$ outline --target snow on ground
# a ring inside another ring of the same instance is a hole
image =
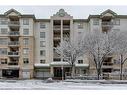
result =
[[[56,81],[52,83],[46,83],[45,81],[41,80],[0,80],[0,90],[127,90],[127,84],[110,84],[94,83],[90,83],[84,82],[86,83],[80,82],[70,82],[62,81],[64,82],[60,81]]]

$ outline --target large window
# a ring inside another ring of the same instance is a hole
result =
[[[114,19],[113,24],[116,25],[120,25],[120,19]]]
[[[29,53],[29,48],[23,48],[23,53],[24,55],[28,55]]]
[[[28,64],[29,62],[29,58],[23,58],[23,62],[24,64]]]
[[[7,48],[0,48],[0,55],[7,55]]]
[[[7,25],[8,23],[8,22],[7,18],[1,18],[0,20],[0,24],[3,25]]]
[[[29,38],[24,38],[23,41],[24,46],[25,45],[29,45]]]
[[[45,29],[43,28],[47,28],[46,27],[45,23],[40,22],[40,28]]]
[[[45,32],[40,32],[40,38],[45,38]]]
[[[7,64],[7,59],[0,59],[0,64]]]
[[[99,19],[93,19],[93,25],[99,25]]]
[[[8,33],[8,29],[6,28],[1,28],[0,34],[7,34]]]
[[[44,60],[40,60],[40,63],[44,64],[46,61]]]
[[[45,50],[40,50],[40,56],[45,56],[46,54]]]
[[[78,64],[83,64],[83,60],[78,60]]]
[[[7,45],[8,43],[8,42],[7,38],[0,38],[0,45]]]
[[[46,45],[45,41],[40,41],[40,47],[45,47]]]
[[[29,29],[23,29],[23,35],[29,35]]]
[[[29,19],[23,19],[23,25],[29,25]]]
[[[83,29],[83,23],[78,23],[78,29]]]

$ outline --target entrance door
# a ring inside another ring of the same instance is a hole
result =
[[[61,79],[62,77],[62,71],[61,67],[54,67],[54,78],[57,79]]]
[[[2,76],[8,78],[18,78],[19,76],[19,70],[13,70],[9,69],[5,69],[3,70],[2,71]]]

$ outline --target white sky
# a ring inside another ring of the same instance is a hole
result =
[[[90,15],[88,14],[95,14],[93,15],[99,14],[108,9],[111,9],[112,10],[118,14],[123,15],[127,15],[127,6],[98,6],[100,5],[96,6],[2,6],[1,4],[0,9],[0,13],[2,14],[8,10],[12,8],[16,9],[18,11],[22,14],[34,14],[37,19],[41,19],[50,18],[50,16],[51,16],[57,12],[60,8],[64,8],[66,12],[72,16],[74,17],[72,18],[79,19],[88,19],[86,18]]]

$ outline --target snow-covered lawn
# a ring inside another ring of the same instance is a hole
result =
[[[75,89],[80,90],[115,90],[113,89],[118,90],[127,90],[127,84],[110,84],[94,83],[90,83],[84,82],[86,83],[81,82],[75,83],[77,82],[70,82],[62,81],[64,82],[60,81],[56,81],[52,83],[46,83],[45,81],[41,80],[0,80],[0,89],[4,90],[2,89],[13,90],[11,89],[16,90],[20,89],[23,90],[27,89],[27,90],[31,89],[38,90],[77,90]]]

